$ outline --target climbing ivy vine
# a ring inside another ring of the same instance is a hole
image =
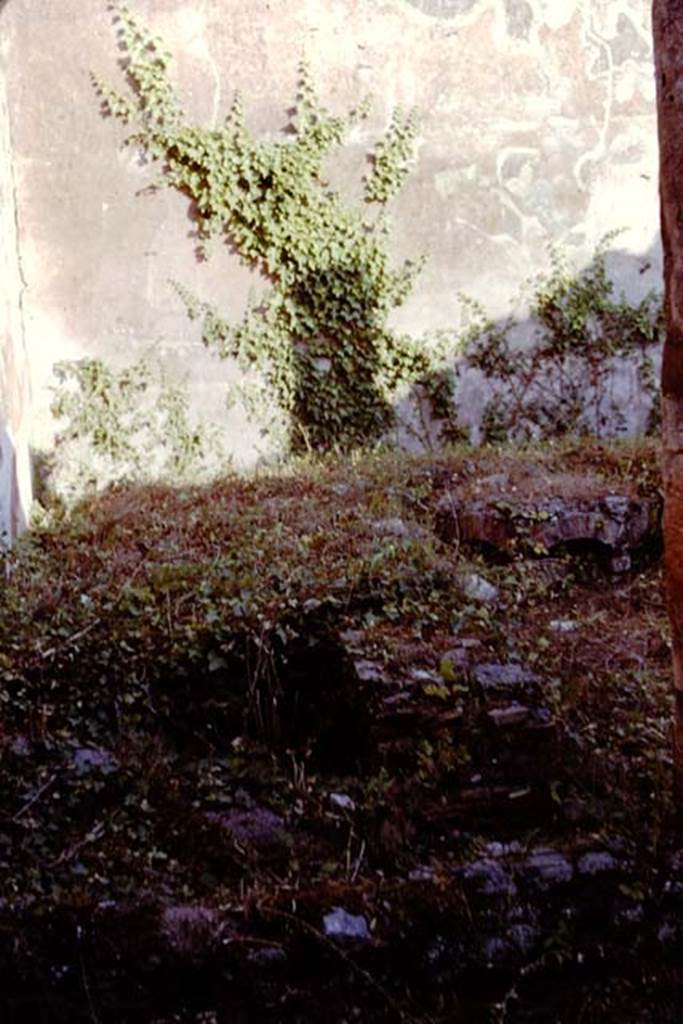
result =
[[[421,445],[457,441],[467,434],[459,419],[456,397],[462,371],[468,367],[483,373],[488,391],[480,430],[483,441],[556,437],[569,431],[603,435],[618,433],[626,423],[622,399],[612,391],[621,364],[627,365],[652,403],[653,419],[657,409],[653,357],[660,337],[661,308],[658,296],[649,295],[635,306],[614,297],[605,262],[610,236],[603,240],[589,266],[576,274],[559,251],[552,254],[550,272],[534,281],[523,344],[514,320],[493,322],[479,304],[465,300],[466,328],[415,339],[389,328],[389,314],[407,298],[424,262],[421,257],[396,266],[390,257],[387,206],[404,185],[413,163],[416,131],[415,115],[396,110],[371,155],[361,206],[349,205],[325,178],[325,162],[369,111],[368,99],[344,116],[332,115],[318,100],[309,66],[300,65],[298,91],[287,129],[281,140],[257,140],[246,126],[242,99],[238,93],[222,126],[213,128],[191,124],[169,79],[171,58],[164,45],[126,5],[115,6],[128,91],[125,95],[93,75],[105,111],[134,128],[127,142],[139,147],[160,169],[154,187],[171,187],[191,199],[202,252],[208,255],[208,242],[218,237],[236,249],[244,263],[261,272],[268,288],[236,324],[228,322],[217,308],[175,284],[191,318],[201,319],[203,342],[222,357],[236,359],[247,374],[237,393],[262,422],[270,414],[269,428],[284,431],[289,450],[349,449],[382,439],[397,422],[397,398],[411,395],[410,411],[401,424]]]
[[[210,425],[192,415],[187,389],[183,382],[166,380],[162,366],[145,356],[136,362],[117,370],[97,358],[58,362],[53,369],[56,380],[51,408],[57,426],[53,451],[39,457],[37,488],[42,502],[54,508],[70,505],[115,483],[148,483],[155,479],[171,480],[175,483],[196,482],[213,476],[219,465],[225,467],[225,456],[217,433]]]
[[[125,96],[94,75],[94,81],[106,111],[135,128],[129,140],[161,167],[156,187],[168,186],[188,196],[194,205],[202,245],[219,236],[236,248],[244,263],[261,271],[270,285],[264,297],[249,306],[240,322],[230,324],[218,311],[178,286],[191,316],[202,318],[204,342],[224,357],[237,359],[244,369],[256,369],[267,396],[287,420],[290,449],[346,449],[380,439],[395,421],[394,400],[399,390],[417,382],[429,393],[433,367],[429,354],[413,339],[388,328],[388,315],[407,298],[422,266],[422,258],[395,266],[390,258],[386,206],[402,187],[411,168],[416,128],[414,116],[395,109],[387,130],[371,154],[371,168],[364,183],[364,206],[352,207],[325,181],[324,162],[336,147],[342,146],[351,127],[368,115],[367,99],[344,117],[330,114],[318,100],[308,65],[302,63],[294,111],[285,136],[277,141],[255,139],[246,125],[241,97],[238,93],[222,127],[203,127],[190,123],[169,80],[170,57],[163,44],[126,5],[116,7],[129,92]],[[436,382],[437,399],[442,399],[443,381]]]

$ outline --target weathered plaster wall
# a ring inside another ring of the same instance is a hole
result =
[[[479,296],[495,315],[503,312],[519,283],[545,265],[548,241],[563,242],[580,264],[608,229],[626,227],[613,262],[621,283],[636,294],[659,282],[656,140],[648,0],[136,0],[134,5],[167,41],[177,60],[177,84],[188,109],[200,120],[217,122],[227,110],[235,87],[243,90],[249,122],[266,132],[279,132],[294,93],[297,63],[303,51],[310,56],[324,101],[333,109],[343,109],[368,91],[376,97],[372,117],[357,133],[335,173],[352,182],[363,172],[364,155],[395,104],[418,109],[420,127],[417,168],[394,212],[397,256],[428,252],[431,259],[415,292],[396,319],[411,331],[450,326],[459,318],[458,292]],[[152,177],[131,149],[121,148],[122,129],[101,117],[89,80],[90,67],[118,82],[111,21],[103,0],[7,0],[0,16],[0,37],[6,58],[20,229],[26,338],[34,374],[37,436],[46,437],[49,370],[55,359],[95,353],[123,361],[153,348],[178,372],[188,373],[203,411],[222,416],[225,380],[233,370],[206,354],[168,281],[172,277],[237,315],[254,280],[224,251],[207,265],[195,261],[186,202],[174,194],[138,195]],[[235,454],[248,461],[258,435],[235,410],[227,420]]]
[[[0,65],[0,546],[11,542],[26,524],[26,515],[31,499],[31,485],[29,455],[30,406],[28,365],[24,348],[21,302],[22,286],[17,239],[10,135],[3,61]]]

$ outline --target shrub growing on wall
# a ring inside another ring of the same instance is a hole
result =
[[[482,415],[481,438],[486,442],[542,440],[575,433],[607,438],[630,431],[628,393],[640,393],[643,405],[649,407],[648,433],[657,428],[659,405],[654,356],[659,350],[662,331],[661,296],[652,291],[635,304],[616,296],[606,266],[608,247],[616,233],[603,237],[588,265],[582,271],[573,271],[562,251],[551,249],[551,271],[535,279],[530,299],[525,344],[513,339],[518,321],[493,322],[476,302],[464,300],[470,323],[461,340],[464,351],[463,365],[481,371],[490,391]],[[624,378],[632,378],[624,393]]]

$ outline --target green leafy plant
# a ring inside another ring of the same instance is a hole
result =
[[[170,56],[136,14],[123,5],[116,8],[129,92],[125,96],[94,75],[105,111],[135,128],[129,140],[161,168],[155,186],[177,189],[191,200],[202,254],[216,236],[233,246],[247,265],[260,271],[270,286],[259,300],[250,302],[241,321],[230,324],[215,307],[176,284],[191,318],[201,318],[203,342],[222,357],[234,359],[248,373],[232,394],[292,451],[346,449],[376,442],[397,426],[426,445],[460,441],[465,434],[457,406],[459,375],[467,367],[481,371],[491,392],[483,413],[480,436],[486,441],[544,439],[570,432],[607,436],[625,428],[624,403],[613,387],[619,369],[633,375],[651,401],[650,429],[656,427],[655,377],[652,352],[660,338],[661,301],[652,293],[635,305],[614,297],[606,267],[607,235],[586,270],[574,273],[559,250],[551,252],[551,272],[535,280],[529,316],[533,336],[520,344],[514,337],[515,321],[493,322],[478,303],[465,300],[466,330],[443,331],[415,340],[388,327],[389,314],[407,298],[423,263],[421,259],[394,266],[390,258],[386,209],[410,173],[416,129],[415,115],[395,110],[384,136],[376,143],[364,186],[364,208],[350,207],[325,179],[324,163],[344,142],[350,128],[368,115],[367,99],[345,116],[332,115],[318,100],[308,65],[302,63],[295,106],[283,140],[257,140],[247,128],[239,93],[222,127],[212,128],[190,124],[170,81]]]
[[[162,372],[144,358],[118,371],[98,359],[59,362],[53,369],[57,380],[50,411],[59,423],[54,452],[46,459],[47,492],[69,502],[114,482],[145,482],[161,478],[183,481],[199,479],[211,474],[222,458],[220,442],[215,432],[191,416],[186,388],[182,384],[165,382]]]
[[[618,368],[632,372],[645,397],[651,398],[648,432],[657,427],[658,406],[653,356],[661,340],[662,322],[661,297],[651,291],[637,305],[613,296],[613,284],[607,273],[606,254],[614,232],[602,240],[588,266],[579,273],[572,271],[565,256],[557,249],[551,250],[551,271],[534,281],[529,316],[533,336],[526,344],[513,340],[512,333],[517,324],[511,319],[498,324],[489,319],[480,305],[465,299],[465,312],[470,320],[463,341],[465,365],[481,371],[492,391],[482,418],[482,439],[488,442],[515,440],[546,439],[573,433],[612,437],[626,428],[624,402],[612,390]]]
[[[191,317],[202,317],[204,342],[223,357],[236,359],[245,370],[258,370],[261,383],[252,403],[262,407],[266,395],[287,420],[290,449],[344,449],[379,440],[395,422],[394,398],[412,382],[428,380],[432,366],[428,355],[414,340],[387,327],[388,314],[406,299],[421,268],[423,259],[391,265],[385,207],[401,188],[411,167],[416,126],[414,115],[395,110],[386,133],[375,147],[364,189],[365,209],[350,208],[324,178],[324,163],[334,149],[342,145],[350,128],[368,114],[367,100],[343,117],[330,114],[318,100],[308,66],[302,63],[295,106],[285,139],[258,141],[246,126],[241,98],[237,94],[223,126],[214,129],[189,123],[168,77],[170,58],[160,42],[127,6],[116,7],[130,95],[124,96],[95,76],[94,80],[106,111],[136,128],[129,140],[162,166],[157,185],[177,189],[192,200],[202,252],[210,239],[220,236],[236,249],[244,263],[262,272],[270,287],[258,302],[249,305],[240,323],[230,324],[215,309],[179,287]]]

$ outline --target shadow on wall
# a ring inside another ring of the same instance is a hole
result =
[[[465,301],[466,323],[412,340],[387,326],[387,317],[397,303],[372,268],[360,259],[333,262],[273,292],[235,328],[210,314],[205,322],[204,340],[224,357],[236,357],[263,374],[281,410],[289,409],[288,449],[293,452],[357,448],[386,440],[409,450],[434,449],[462,440],[491,443],[545,440],[573,433],[606,438],[643,435],[658,429],[658,382],[661,351],[661,251],[657,237],[643,254],[608,247],[614,236],[607,236],[584,268],[575,269],[560,249],[552,254],[550,270],[532,281],[517,304],[525,314],[493,320],[481,304]],[[404,383],[404,398],[393,405],[387,397]],[[263,410],[256,404],[250,410],[257,420]]]
[[[6,425],[0,421],[0,545],[11,545],[17,537],[27,526],[26,516],[21,499],[17,467],[17,459],[15,447]]]
[[[538,279],[527,299],[526,316],[493,320],[475,303],[466,306],[469,323],[463,330],[450,332],[454,346],[462,345],[462,354],[445,368],[461,435],[475,443],[543,440],[572,433],[599,437],[639,436],[656,431],[659,425],[659,372],[663,337],[660,239],[656,238],[643,254],[599,246],[592,260],[576,271],[559,255],[549,273]],[[434,417],[427,388],[421,383],[398,408],[398,442],[409,449],[437,448],[442,441],[452,438],[452,424],[446,423],[451,438],[444,438],[444,418]]]

